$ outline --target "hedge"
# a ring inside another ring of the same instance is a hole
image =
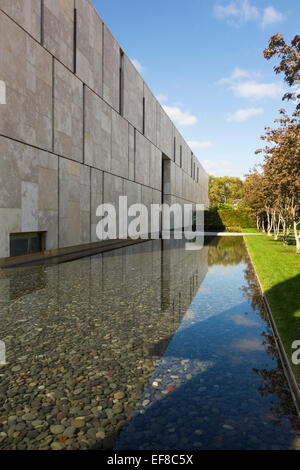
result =
[[[205,230],[208,231],[214,229],[220,231],[224,230],[228,228],[238,227],[243,228],[252,228],[256,227],[256,220],[253,212],[249,209],[213,209],[215,208],[205,211],[204,220],[205,226]]]

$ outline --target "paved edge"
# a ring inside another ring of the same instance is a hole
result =
[[[299,387],[289,362],[289,360],[282,342],[277,329],[270,306],[267,299],[257,273],[248,248],[246,239],[245,238],[248,234],[244,234],[244,239],[244,240],[248,255],[256,277],[266,309],[270,322],[274,337],[278,350],[281,361],[285,375],[287,379],[299,418],[300,418],[300,392]]]

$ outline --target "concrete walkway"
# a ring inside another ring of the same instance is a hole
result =
[[[198,235],[211,236],[232,236],[257,235],[265,235],[267,234],[261,233],[248,233],[230,232],[199,232]]]

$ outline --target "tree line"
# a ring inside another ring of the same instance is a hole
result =
[[[273,232],[275,240],[277,240],[281,229],[283,233],[283,244],[287,245],[289,234],[293,231],[296,242],[296,251],[300,254],[300,100],[299,90],[295,93],[288,93],[283,96],[283,100],[292,100],[299,101],[294,112],[290,117],[284,109],[280,109],[278,118],[274,120],[275,128],[266,127],[265,132],[261,137],[265,144],[263,148],[256,150],[256,153],[263,153],[263,163],[255,167],[246,176],[244,201],[255,212],[257,223],[257,228],[265,232],[270,236]],[[291,86],[300,84],[300,36],[294,36],[290,46],[286,44],[282,36],[278,33],[270,38],[268,47],[264,51],[265,58],[269,60],[271,57],[278,56],[281,60],[279,65],[274,67],[276,73],[284,72],[284,80]]]
[[[256,217],[257,228],[270,236],[273,232],[276,241],[281,230],[283,234],[283,244],[287,245],[289,236],[292,230],[296,241],[296,251],[300,254],[300,36],[296,35],[292,40],[290,45],[286,43],[282,35],[278,33],[270,38],[268,46],[264,51],[264,56],[267,60],[277,56],[280,60],[279,64],[274,67],[275,73],[284,73],[284,81],[291,87],[299,84],[298,91],[284,94],[283,100],[293,100],[297,102],[295,109],[290,117],[284,109],[280,109],[278,118],[274,120],[275,127],[265,127],[265,133],[260,137],[265,144],[263,148],[256,150],[256,154],[263,153],[263,163],[254,167],[245,177],[245,181],[239,178],[219,177],[210,176],[209,191],[210,207],[216,209],[237,208],[249,208]]]

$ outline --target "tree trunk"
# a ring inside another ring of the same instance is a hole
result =
[[[288,245],[288,230],[287,225],[285,220],[283,220],[283,245]]]
[[[294,234],[296,242],[296,252],[300,254],[300,230],[298,233],[298,226],[300,223],[298,209],[299,211],[297,203],[296,205],[292,204],[292,209],[291,209],[293,221],[294,230]]]
[[[256,216],[257,228],[259,231],[260,229],[260,227],[261,221],[259,216]]]
[[[296,241],[296,252],[300,254],[300,230],[298,233],[298,224],[296,220],[294,220],[294,233]]]
[[[270,208],[268,207],[266,207],[267,221],[267,235],[270,236],[271,236],[272,226],[272,219],[270,213]]]

